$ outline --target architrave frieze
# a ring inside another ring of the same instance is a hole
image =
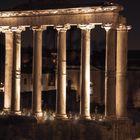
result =
[[[63,14],[67,15],[72,14],[82,14],[93,13],[108,12],[118,12],[123,10],[123,7],[119,5],[115,6],[101,6],[85,7],[71,8],[55,9],[38,10],[17,11],[1,11],[0,13],[0,17],[21,17],[36,16],[51,15],[59,15]]]
[[[93,23],[96,25],[100,25],[108,23],[116,24],[120,24],[120,18],[119,12],[124,8],[121,6],[117,5],[111,6],[103,6],[83,7],[74,8],[52,9],[40,10],[20,11],[1,11],[0,14],[0,26],[14,26],[12,27],[21,26],[41,26],[39,25],[48,26],[54,26],[70,24],[70,25],[85,24]]]

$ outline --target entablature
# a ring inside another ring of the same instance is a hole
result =
[[[99,25],[109,23],[114,24],[118,24],[120,20],[119,15],[120,17],[119,12],[124,8],[121,6],[117,5],[111,6],[97,6],[87,7],[67,8],[56,9],[36,10],[30,10],[24,11],[26,10],[20,11],[1,11],[0,14],[0,26],[30,26],[47,25],[51,25],[55,26],[60,25],[71,24],[69,25],[86,24],[93,23]]]

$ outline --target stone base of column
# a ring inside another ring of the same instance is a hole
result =
[[[21,115],[21,111],[12,111],[11,114],[16,115]]]
[[[91,120],[91,116],[80,115],[80,119],[83,120]]]
[[[61,120],[69,119],[68,118],[66,114],[65,114],[56,114],[55,118]]]
[[[116,117],[117,120],[129,120],[129,118],[127,117]]]
[[[4,108],[3,110],[4,114],[9,115],[11,112],[11,108]]]
[[[6,112],[10,112],[11,110],[11,108],[4,108],[3,111]]]
[[[33,112],[33,115],[38,118],[41,118],[43,115],[43,113],[41,112]]]
[[[112,115],[108,116],[104,116],[104,119],[107,120],[116,120],[116,116]]]

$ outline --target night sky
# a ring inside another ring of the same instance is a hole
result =
[[[140,19],[139,15],[140,11],[140,0],[107,0],[110,2],[118,3],[124,6],[124,10],[122,14],[127,18],[127,21],[128,25],[132,25],[132,30],[130,30],[129,35],[129,49],[140,49],[140,40],[139,36],[140,32]],[[26,3],[30,0],[4,0],[0,2],[0,9],[11,9],[11,8],[23,3]],[[99,2],[104,0],[97,0],[96,1],[96,2],[99,1]],[[87,1],[92,1],[94,2],[95,0],[89,0]],[[36,0],[31,0],[34,1],[38,1]],[[46,1],[44,0],[43,0],[41,1]],[[86,1],[88,0],[85,0],[85,3]],[[81,0],[83,1],[84,1],[84,0]]]

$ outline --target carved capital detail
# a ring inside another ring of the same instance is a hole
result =
[[[26,27],[27,26],[19,26],[15,27],[7,26],[1,26],[0,28],[0,32],[6,33],[7,32],[20,32],[25,31]]]
[[[109,23],[105,24],[104,23],[101,27],[105,29],[106,33],[107,32],[112,28],[113,28],[113,24]]]
[[[43,31],[47,29],[47,25],[41,25],[39,26],[32,26],[31,29],[37,31]]]
[[[119,24],[118,28],[117,26],[117,31],[128,31],[132,28],[129,24],[129,26],[123,24]]]
[[[58,25],[54,27],[58,32],[65,32],[70,29],[70,25],[68,24],[64,24],[66,25]]]
[[[78,24],[78,26],[76,26],[82,30],[90,30],[94,28],[95,28],[95,24],[89,23],[91,24]]]

